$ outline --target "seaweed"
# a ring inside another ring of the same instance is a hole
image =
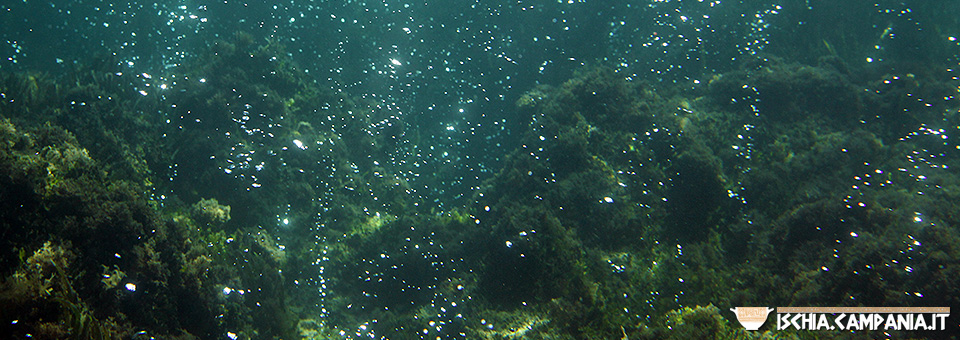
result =
[[[504,149],[503,165],[468,197],[444,202],[442,186],[454,165],[430,158],[429,136],[379,108],[373,99],[355,97],[311,80],[275,39],[260,43],[240,31],[183,66],[178,91],[143,96],[127,87],[148,77],[117,73],[115,61],[77,66],[65,75],[5,72],[0,80],[9,99],[0,105],[0,245],[0,269],[7,276],[0,297],[19,324],[1,326],[10,333],[101,339],[133,336],[134,331],[157,337],[333,338],[348,334],[397,338],[448,337],[492,339],[661,338],[714,337],[728,339],[813,337],[803,332],[744,332],[718,305],[921,305],[933,300],[956,307],[960,295],[952,280],[960,271],[957,224],[960,181],[947,169],[958,166],[950,140],[940,137],[957,131],[956,103],[949,101],[957,85],[934,71],[867,70],[844,59],[853,52],[816,40],[829,54],[811,65],[770,55],[746,58],[739,69],[714,75],[709,82],[693,87],[635,80],[603,64],[587,65],[562,84],[537,86],[516,100],[516,112],[525,116],[516,147]]]
[[[65,314],[64,318],[65,324],[70,334],[70,339],[90,339],[95,340],[112,339],[117,337],[99,321],[84,303],[68,281],[66,273],[51,260],[51,266],[57,270],[55,275],[58,279],[60,289],[58,290],[59,296],[52,297],[52,300],[58,302]]]

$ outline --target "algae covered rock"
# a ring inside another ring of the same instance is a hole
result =
[[[202,199],[193,205],[193,211],[198,221],[200,221],[211,224],[220,225],[229,221],[230,217],[231,207],[228,205],[223,205],[219,204],[218,200],[214,198]]]

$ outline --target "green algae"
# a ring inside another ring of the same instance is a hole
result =
[[[38,273],[28,289],[5,285],[3,298],[14,302],[21,322],[16,334],[42,329],[61,337],[127,336],[142,329],[161,336],[220,337],[229,332],[243,338],[332,338],[365,324],[393,338],[417,338],[431,321],[449,333],[484,339],[806,338],[808,333],[741,330],[724,306],[767,305],[921,305],[932,300],[955,307],[960,294],[951,279],[960,273],[956,207],[959,180],[947,172],[903,170],[950,150],[926,140],[905,138],[916,127],[902,121],[927,122],[934,113],[905,98],[905,92],[928,98],[956,93],[955,85],[928,75],[907,73],[858,78],[832,60],[810,66],[762,56],[693,90],[633,81],[604,66],[585,67],[561,85],[539,86],[516,100],[517,111],[531,117],[517,147],[506,151],[504,167],[478,189],[472,203],[440,212],[418,208],[423,201],[393,168],[368,164],[396,145],[391,136],[373,135],[363,129],[380,119],[369,101],[329,92],[311,82],[287,58],[276,40],[260,46],[242,34],[214,44],[202,63],[191,66],[189,77],[209,76],[166,98],[177,106],[165,117],[192,117],[171,123],[137,113],[156,110],[158,104],[122,92],[109,67],[99,66],[71,75],[79,85],[65,88],[58,79],[38,74],[4,74],[5,92],[25,99],[0,106],[0,165],[4,240],[0,263],[11,278],[33,251],[50,241],[77,256]],[[214,160],[230,158],[234,146],[248,152],[289,149],[266,161],[258,183],[284,190],[247,192],[250,182],[217,180],[223,172]],[[227,122],[235,112],[225,107],[247,104],[277,117],[273,139],[260,139]],[[324,288],[290,289],[313,278],[318,262],[325,265]],[[309,237],[279,237],[289,222],[316,228]],[[326,154],[309,156],[295,153],[294,139]],[[105,267],[126,274],[117,283],[104,285]],[[149,193],[175,193],[161,204],[144,200]],[[55,298],[42,295],[50,288],[76,293]],[[277,213],[277,202],[289,202],[289,216]],[[167,179],[170,163],[179,164],[176,180]],[[137,286],[136,292],[123,291],[127,280]],[[955,114],[942,117],[956,127]],[[163,131],[164,138],[143,131]]]

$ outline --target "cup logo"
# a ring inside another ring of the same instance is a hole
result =
[[[758,330],[765,322],[769,313],[775,310],[773,308],[763,307],[737,307],[729,309],[735,313],[740,324],[747,330]]]

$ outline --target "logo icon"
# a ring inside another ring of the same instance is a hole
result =
[[[769,313],[775,310],[773,308],[763,307],[736,307],[729,310],[735,313],[740,324],[747,330],[758,330],[765,322]]]

